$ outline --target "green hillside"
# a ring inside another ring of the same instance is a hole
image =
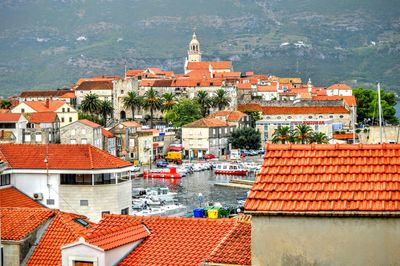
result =
[[[55,0],[51,1],[37,0],[0,1],[0,93],[5,96],[24,90],[38,88],[52,88],[68,86],[76,81],[79,77],[106,74],[122,74],[125,64],[130,68],[159,67],[181,72],[192,30],[196,29],[203,53],[203,57],[209,59],[234,59],[234,68],[239,71],[254,70],[258,72],[287,76],[300,76],[305,79],[312,78],[314,84],[327,85],[334,82],[343,81],[359,86],[374,84],[379,79],[386,88],[400,90],[398,81],[400,70],[400,0],[337,0],[333,1],[321,0],[156,0],[149,1],[107,0],[92,1],[76,0]]]

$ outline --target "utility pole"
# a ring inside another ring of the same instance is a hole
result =
[[[379,120],[380,136],[380,144],[384,143],[383,142],[382,138],[383,134],[382,125],[382,114],[381,97],[381,93],[380,84],[378,81],[377,85],[378,95],[378,110]]]

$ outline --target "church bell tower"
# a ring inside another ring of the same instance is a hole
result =
[[[193,32],[192,39],[189,44],[188,57],[188,62],[201,62],[201,57],[200,44],[198,40],[197,39],[195,32]]]

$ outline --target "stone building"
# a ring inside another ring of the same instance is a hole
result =
[[[84,119],[82,119],[61,128],[61,134],[60,132],[61,140],[61,144],[89,144],[94,146],[100,149],[103,149],[103,141],[102,126],[98,124],[91,121]]]
[[[23,137],[23,141],[20,143],[33,144],[41,144],[56,143],[60,143],[60,120],[55,112],[41,112],[37,113],[24,114],[28,121],[26,127],[22,131]]]
[[[400,186],[399,163],[400,145],[396,144],[372,145],[327,144],[317,145],[272,145],[267,145],[262,168],[255,181],[245,203],[245,212],[252,215],[252,265],[397,265],[400,260],[398,249],[400,245]]]

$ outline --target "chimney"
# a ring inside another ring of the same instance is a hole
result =
[[[46,99],[45,103],[45,107],[48,108],[49,108],[49,99]]]

